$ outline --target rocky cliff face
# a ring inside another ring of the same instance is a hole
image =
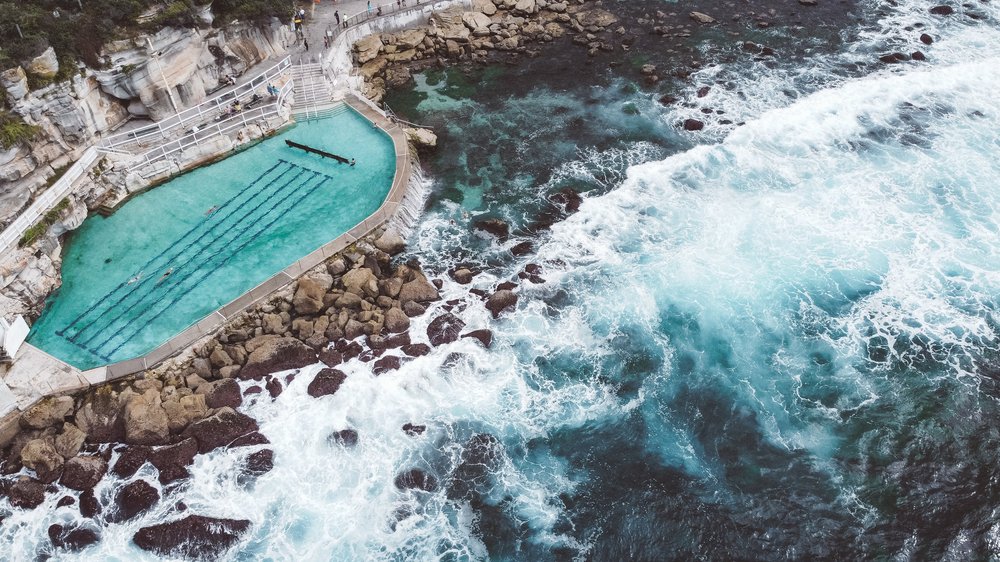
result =
[[[251,67],[269,58],[282,56],[293,37],[288,29],[276,22],[269,27],[236,27],[224,30],[166,28],[155,34],[117,42],[106,46],[104,56],[110,68],[106,70],[83,68],[71,80],[30,91],[26,75],[53,76],[59,68],[54,56],[41,55],[24,67],[17,67],[0,72],[0,85],[5,89],[9,106],[28,123],[41,127],[42,133],[30,146],[22,145],[0,152],[0,228],[4,227],[26,207],[58,169],[75,160],[83,148],[132,117],[159,119],[203,101],[226,74],[241,74]]]

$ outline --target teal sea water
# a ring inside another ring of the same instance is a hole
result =
[[[72,236],[65,251],[61,289],[47,301],[43,314],[33,327],[28,341],[70,364],[85,369],[142,355],[302,257],[346,231],[380,207],[391,186],[396,162],[391,139],[354,111],[348,110],[329,118],[307,121],[219,162],[192,171],[130,200],[109,217],[92,216]],[[286,139],[357,160],[354,167],[285,146]]]
[[[934,16],[927,3],[910,0],[834,5],[820,1],[820,9],[846,12],[800,30],[786,4],[753,2],[754,11],[780,10],[782,22],[764,29],[748,17],[735,40],[721,24],[685,39],[641,36],[631,50],[593,58],[569,44],[518,65],[427,72],[388,102],[409,120],[433,125],[440,136],[439,151],[422,162],[430,178],[424,214],[409,234],[408,255],[444,281],[442,301],[411,325],[412,340],[424,343],[427,324],[454,298],[468,330],[487,327],[495,334],[491,350],[464,338],[377,377],[358,359],[342,366],[348,378],[335,395],[313,400],[305,391],[319,364],[302,370],[277,399],[251,397],[243,408],[257,419],[274,452],[275,469],[251,482],[238,476],[251,447],[198,456],[190,479],[164,490],[149,465],[137,473],[170,498],[128,524],[89,522],[103,537],[80,558],[153,560],[130,543],[137,528],[194,513],[251,520],[251,531],[225,560],[265,560],[990,560],[1000,557],[1000,340],[997,313],[1000,290],[1000,164],[1000,13],[995,3],[955,4],[952,16]],[[17,551],[48,553],[47,525],[80,519],[74,507],[56,508],[53,494],[39,511],[11,511],[0,527],[0,539]],[[446,271],[461,262],[480,270],[471,286],[490,291],[499,281],[518,281],[519,307],[497,320]],[[723,10],[689,3],[605,2],[605,6],[633,19],[663,10]],[[415,467],[435,476],[433,491],[399,490],[394,477]],[[512,226],[505,242],[472,230],[475,219],[501,217]],[[355,448],[332,443],[328,435],[347,428],[358,430]],[[885,64],[880,55],[918,51],[927,59]],[[106,505],[123,482],[108,478],[95,491]],[[639,68],[656,63],[664,80],[647,86]],[[700,133],[685,133],[677,125],[690,117],[706,121]],[[748,36],[777,52],[765,57],[741,44]],[[428,426],[416,438],[400,430],[407,423]],[[540,272],[541,284],[518,276],[526,268]],[[690,75],[673,80],[674,63]]]

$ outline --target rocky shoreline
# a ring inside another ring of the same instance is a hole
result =
[[[518,304],[517,282],[501,282],[490,292],[472,289],[467,296],[434,307],[436,315],[427,326],[425,343],[411,340],[410,319],[426,314],[429,306],[441,300],[442,279],[430,279],[416,261],[399,262],[406,243],[395,233],[382,228],[306,274],[297,283],[250,310],[192,350],[139,377],[114,382],[73,395],[48,397],[21,414],[18,433],[3,440],[0,492],[16,509],[34,509],[51,496],[60,496],[58,507],[78,504],[84,524],[51,526],[48,533],[55,548],[75,550],[99,541],[102,522],[119,522],[135,518],[158,502],[170,501],[170,491],[190,476],[188,468],[197,456],[219,449],[247,448],[242,478],[249,481],[273,468],[273,452],[253,419],[238,410],[246,399],[277,399],[301,368],[319,363],[323,366],[306,388],[315,399],[336,393],[348,375],[337,367],[354,359],[370,364],[375,377],[393,371],[412,358],[428,354],[432,348],[470,337],[488,349],[493,343],[490,329],[469,327],[454,313],[479,298],[495,319]],[[250,527],[248,521],[219,520],[185,513],[183,504],[175,505],[178,519],[138,530],[133,540],[139,547],[161,554],[188,555],[198,549],[222,552]],[[110,495],[98,496],[93,489],[108,473],[129,480],[146,462],[155,467],[163,494],[143,478],[134,479]],[[394,483],[401,488],[434,486],[421,471],[414,469],[398,475]],[[357,431],[348,427],[329,436],[329,441],[349,447],[358,441]],[[476,224],[487,236],[506,237],[506,224],[495,219]],[[461,266],[448,273],[457,284],[469,284],[478,272]],[[410,422],[399,429],[411,435],[420,435],[426,427]],[[539,282],[537,265],[531,275]]]

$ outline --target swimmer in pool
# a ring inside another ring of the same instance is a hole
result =
[[[142,272],[140,272],[140,273],[131,278],[127,281],[127,284],[131,284],[136,282],[140,280],[142,277]]]
[[[216,205],[207,210],[205,213],[206,216],[210,215],[218,209],[218,205]]]
[[[174,268],[171,267],[159,278],[156,284],[158,285],[162,282],[172,273]]]

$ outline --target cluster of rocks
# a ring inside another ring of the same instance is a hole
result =
[[[355,62],[366,84],[364,94],[376,102],[381,100],[387,87],[398,87],[410,81],[412,70],[444,60],[487,62],[495,54],[539,54],[529,48],[529,44],[550,42],[569,33],[573,35],[573,43],[585,46],[591,55],[614,49],[608,29],[619,20],[617,16],[601,8],[584,6],[585,0],[551,2],[547,0],[475,0],[471,11],[456,7],[434,13],[426,25],[394,33],[376,34],[364,37],[353,45]],[[614,33],[625,34],[624,28],[620,27]]]
[[[293,286],[243,314],[183,358],[177,358],[133,380],[122,380],[69,396],[48,397],[21,414],[21,431],[2,449],[3,474],[16,474],[26,467],[32,474],[0,479],[0,491],[16,508],[36,508],[51,494],[65,494],[59,507],[77,503],[66,490],[78,490],[80,514],[95,521],[94,526],[52,528],[49,534],[57,548],[81,548],[99,539],[98,521],[123,521],[140,515],[162,499],[155,486],[141,478],[133,479],[143,465],[151,464],[165,493],[185,477],[196,456],[221,448],[249,447],[240,481],[250,481],[273,468],[273,453],[255,420],[237,410],[245,399],[275,399],[295,377],[298,369],[321,361],[325,366],[307,386],[310,396],[321,397],[336,393],[348,376],[336,367],[352,359],[369,362],[375,376],[397,369],[406,361],[464,337],[490,348],[494,337],[488,328],[466,331],[465,322],[455,314],[479,298],[495,318],[517,305],[517,282],[502,282],[492,291],[471,289],[467,298],[445,302],[426,328],[426,343],[412,342],[409,333],[411,318],[425,314],[430,303],[440,300],[441,279],[429,279],[415,261],[393,265],[391,257],[405,250],[405,242],[393,231],[378,231],[304,276]],[[214,545],[228,544],[246,528],[241,521],[216,524],[210,518],[194,516],[139,530],[135,544],[158,553],[179,552],[202,539]],[[109,498],[97,498],[93,489],[108,472],[123,480],[134,479]],[[475,227],[496,237],[506,237],[509,229],[502,221],[491,219],[478,222]],[[348,448],[358,442],[357,430],[347,428],[330,436],[331,442]],[[457,267],[448,273],[459,284],[469,284],[478,273],[471,267]],[[430,480],[414,474],[399,477],[401,487],[429,488]],[[408,423],[401,429],[412,437],[422,434],[427,427]],[[520,277],[541,283],[537,266]],[[220,538],[208,529],[231,529]]]

